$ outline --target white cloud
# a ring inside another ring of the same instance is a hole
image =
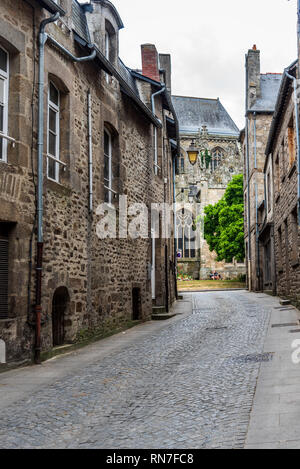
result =
[[[244,127],[244,71],[245,52],[255,44],[261,51],[262,73],[271,72],[280,72],[296,58],[297,50],[296,24],[297,20],[296,9],[297,0],[253,0],[249,2],[238,0],[163,0],[112,0],[123,20],[125,28],[120,35],[120,56],[129,67],[141,68],[140,43],[154,43],[161,53],[171,53],[173,72],[173,94],[215,98],[219,97],[239,127]]]

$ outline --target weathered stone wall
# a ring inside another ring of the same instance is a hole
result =
[[[120,90],[119,84],[115,78],[108,79],[95,63],[74,64],[50,46],[46,44],[45,61],[45,118],[44,139],[46,152],[47,97],[49,80],[53,81],[61,93],[61,159],[66,165],[65,172],[60,168],[60,184],[46,178],[47,159],[44,155],[44,248],[42,338],[42,350],[49,350],[53,344],[52,317],[54,293],[61,287],[67,288],[69,299],[65,315],[65,342],[72,342],[85,332],[94,333],[123,324],[132,318],[132,288],[140,288],[142,309],[141,319],[148,320],[152,312],[152,300],[149,267],[151,260],[151,240],[99,240],[95,232],[99,218],[96,214],[96,207],[104,201],[104,169],[103,138],[104,127],[108,126],[114,131],[115,152],[113,189],[119,194],[127,195],[129,204],[133,202],[144,203],[149,207],[152,202],[173,201],[172,177],[172,157],[169,145],[163,146],[167,136],[165,126],[160,133],[161,172],[156,177],[153,166],[152,126],[146,118]],[[9,234],[9,319],[0,320],[0,338],[6,342],[8,362],[31,358],[34,339],[34,316],[32,312],[35,288],[35,206],[37,114],[37,79],[36,74],[33,107],[34,123],[31,119],[31,104],[34,80],[33,51],[37,38],[33,38],[32,8],[23,1],[2,0],[0,15],[0,41],[11,53],[9,134],[17,140],[16,148],[8,147],[8,163],[0,163],[0,228]],[[157,252],[157,304],[166,304],[165,244],[168,244],[168,260],[169,304],[174,300],[175,290],[173,269],[174,255],[173,240],[161,241],[161,250]],[[87,93],[89,89],[92,97],[93,144],[94,166],[93,173],[94,206],[92,216],[88,211],[88,134]],[[59,21],[47,27],[47,31],[78,57],[85,53],[75,45],[68,29]],[[36,2],[32,1],[37,26],[47,13]],[[158,115],[164,123],[161,101],[159,97],[157,103]],[[31,256],[29,255],[31,235],[34,231]],[[30,257],[32,261],[32,274],[28,275]],[[65,24],[71,24],[69,17],[63,19]],[[34,149],[31,154],[32,136]],[[28,287],[31,295],[28,299]]]
[[[299,301],[300,297],[300,233],[297,213],[298,185],[296,152],[297,150],[295,123],[294,103],[292,93],[290,92],[283,118],[279,131],[276,138],[276,142],[273,154],[274,182],[274,229],[277,287],[278,295]],[[292,143],[293,151],[290,151],[289,125],[293,122],[293,130],[292,134],[293,144]]]

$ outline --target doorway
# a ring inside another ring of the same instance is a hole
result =
[[[64,344],[65,338],[65,316],[68,306],[70,298],[66,287],[59,287],[55,292],[53,297],[52,308],[52,324],[53,342],[53,346],[60,346]]]
[[[133,321],[137,321],[141,319],[141,297],[140,288],[133,288],[132,293],[132,317]]]

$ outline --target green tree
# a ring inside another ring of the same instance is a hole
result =
[[[244,242],[244,212],[243,189],[243,175],[236,175],[229,184],[223,197],[216,205],[210,205],[205,208],[204,229],[204,236],[209,246],[211,252],[215,251],[218,257],[218,261],[232,262],[233,257],[240,261],[244,260],[245,255]]]

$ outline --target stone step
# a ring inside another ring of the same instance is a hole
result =
[[[165,306],[154,306],[153,305],[152,310],[153,315],[166,313],[166,309]]]
[[[163,313],[159,314],[157,313],[152,315],[152,320],[159,321],[167,320],[172,318],[176,316],[176,314],[174,313]]]
[[[287,306],[292,304],[291,303],[290,300],[280,300],[280,304],[283,306]]]

